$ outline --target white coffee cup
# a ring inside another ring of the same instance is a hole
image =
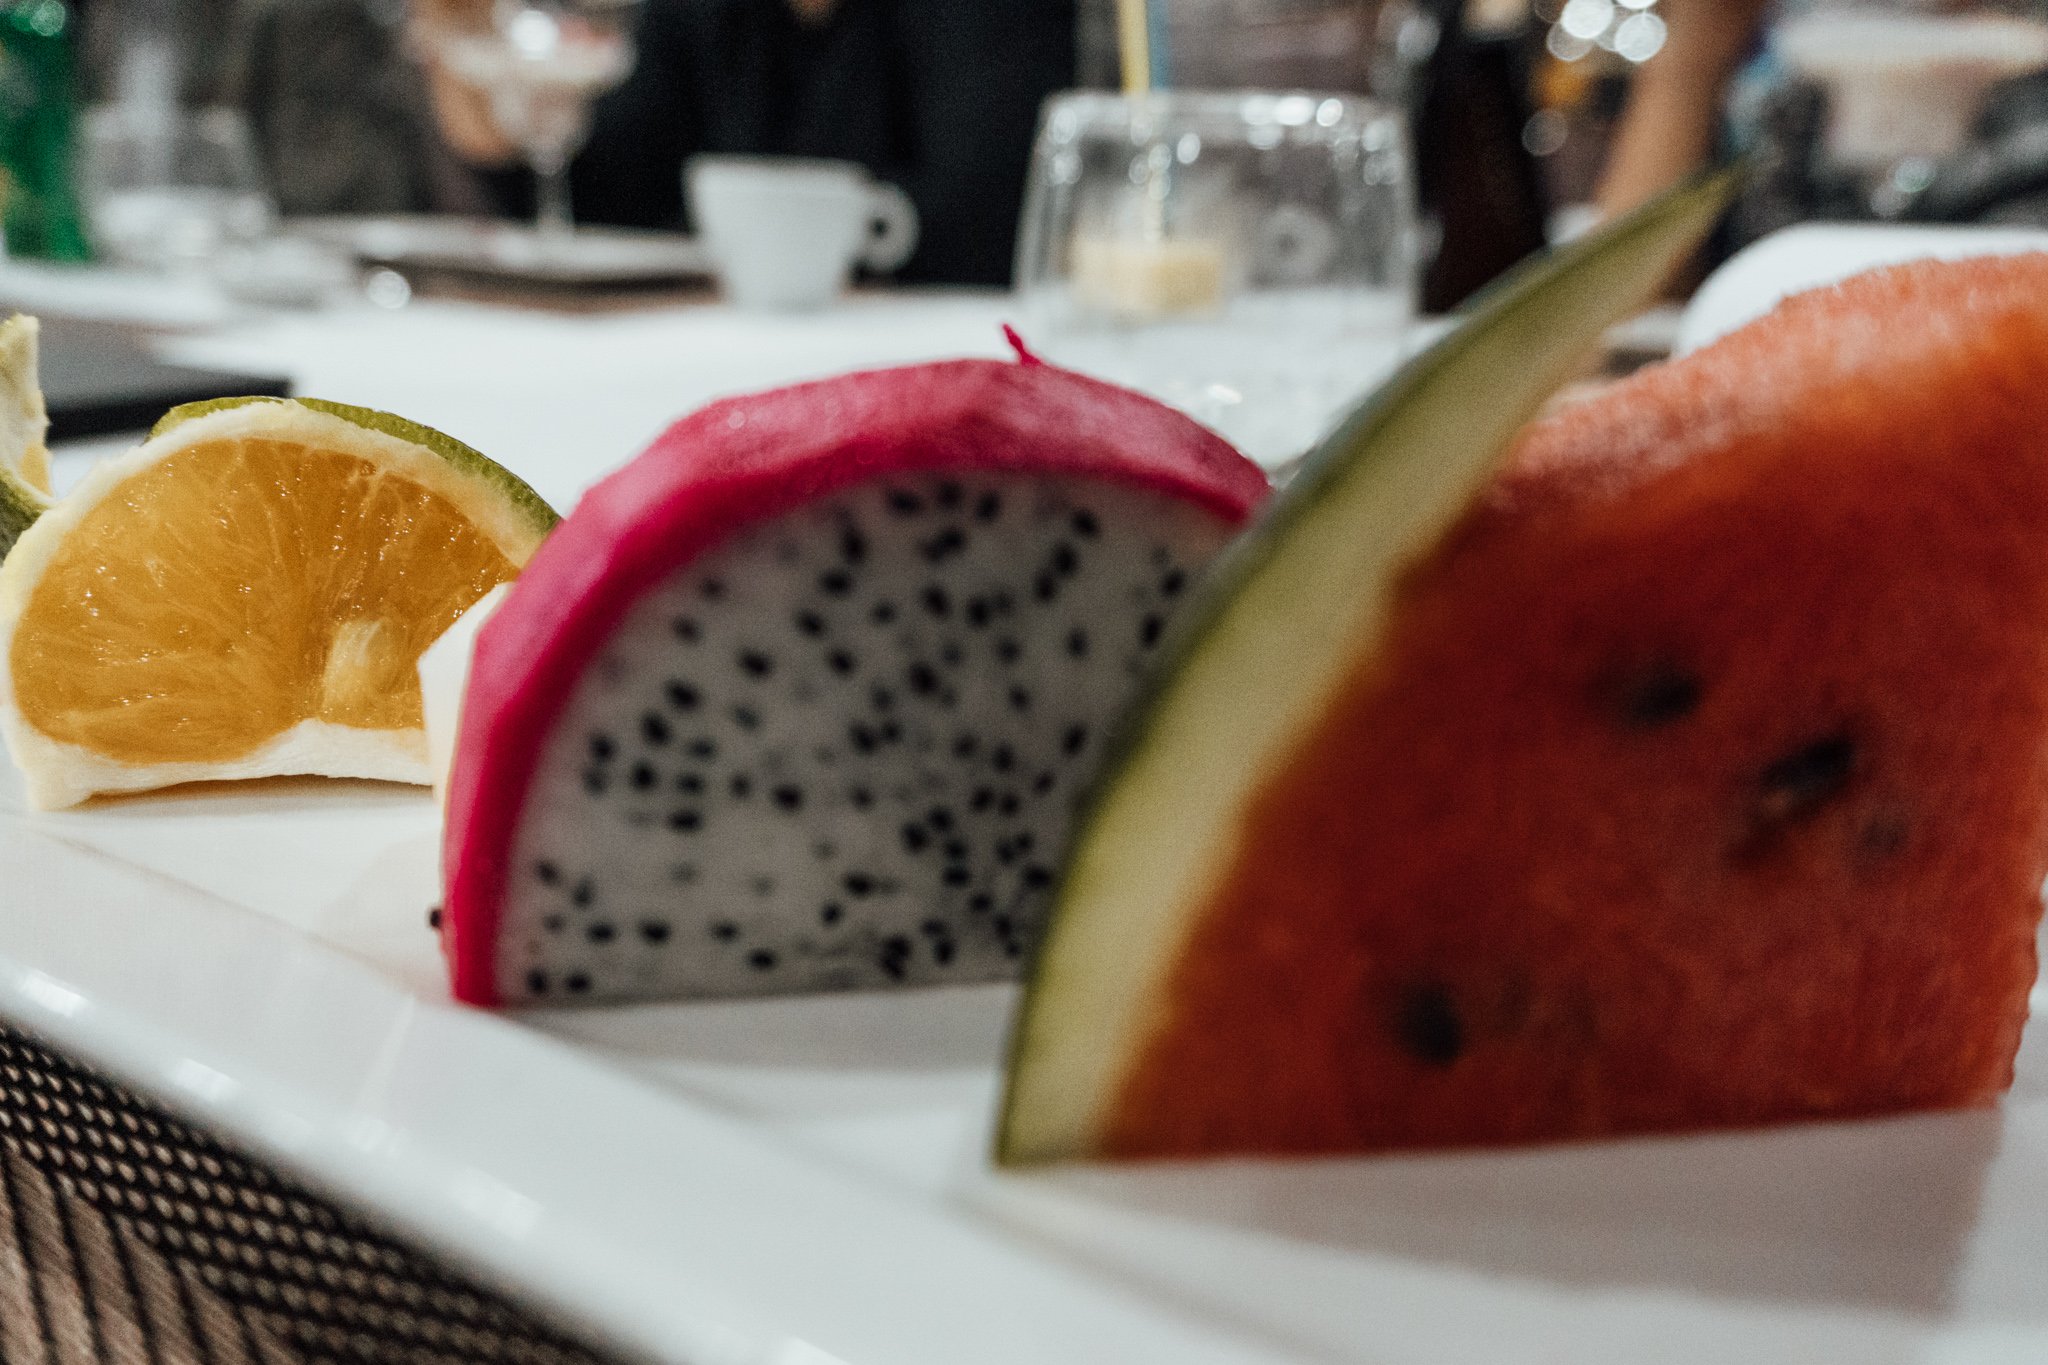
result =
[[[875,181],[863,166],[849,162],[795,158],[702,156],[688,162],[686,178],[697,229],[729,300],[742,307],[789,310],[822,307],[839,295],[855,263],[880,273],[897,269],[908,259],[917,241],[917,214],[907,195],[897,186]]]

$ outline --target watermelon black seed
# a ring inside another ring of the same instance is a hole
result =
[[[646,921],[639,925],[639,933],[649,944],[660,944],[665,942],[671,937],[671,928],[667,923],[659,921]]]
[[[964,866],[956,864],[945,868],[941,878],[942,882],[949,887],[964,887],[973,881],[971,870]]]
[[[904,849],[913,854],[921,852],[929,845],[929,835],[922,826],[907,822],[901,827],[900,834]]]
[[[659,713],[649,712],[644,714],[641,720],[641,735],[648,743],[658,746],[667,744],[671,737],[671,730],[666,720]]]
[[[961,506],[964,499],[964,491],[960,485],[951,481],[943,481],[938,484],[934,494],[934,500],[937,506],[946,510],[954,510]]]
[[[992,788],[984,787],[977,787],[971,795],[969,804],[971,810],[977,813],[986,812],[995,803],[995,794]]]
[[[729,780],[728,789],[732,797],[739,800],[744,800],[750,797],[752,790],[752,781],[745,773],[735,775]]]
[[[1030,704],[1030,694],[1025,688],[1014,686],[1008,690],[1008,701],[1011,708],[1019,713],[1028,711]]]
[[[1058,596],[1058,580],[1050,572],[1036,576],[1033,585],[1033,595],[1038,601],[1049,603]]]
[[[651,766],[643,762],[635,765],[630,775],[630,782],[634,789],[644,791],[652,788],[657,783],[657,774]]]
[[[544,930],[551,934],[558,934],[564,929],[566,922],[563,916],[559,914],[551,914],[544,917],[542,922]]]
[[[567,976],[565,983],[567,989],[573,993],[588,993],[591,983],[586,973],[574,972]]]
[[[1702,700],[1703,685],[1697,676],[1672,664],[1659,662],[1628,681],[1621,687],[1620,706],[1623,723],[1634,729],[1655,729],[1684,719],[1695,711]]]
[[[1015,752],[1008,744],[999,744],[991,753],[991,764],[997,772],[1007,773],[1015,767]]]
[[[1142,619],[1139,629],[1139,639],[1142,646],[1151,647],[1157,643],[1162,633],[1164,624],[1163,619],[1157,615],[1147,615]]]
[[[921,595],[921,600],[927,612],[936,618],[945,618],[950,615],[951,605],[950,596],[944,587],[938,584],[931,584],[926,587]]]
[[[978,748],[978,742],[975,736],[964,733],[956,736],[952,748],[953,757],[965,759],[972,756]]]
[[[938,675],[929,664],[920,661],[911,665],[906,674],[908,685],[913,692],[919,695],[928,696],[936,690],[939,684]]]
[[[609,943],[616,935],[615,928],[610,923],[598,922],[590,925],[586,930],[586,934],[590,941],[597,944]]]
[[[725,591],[725,586],[721,580],[715,577],[709,577],[703,580],[700,591],[706,601],[717,601],[723,598]]]
[[[1066,641],[1066,648],[1069,655],[1077,659],[1086,657],[1089,646],[1088,636],[1084,629],[1077,627],[1069,632]]]
[[[672,880],[680,884],[687,885],[693,884],[699,879],[699,873],[695,864],[686,862],[673,865],[670,869],[670,876]]]
[[[956,955],[956,948],[954,942],[949,939],[942,939],[932,943],[932,952],[935,963],[942,966],[950,965]]]
[[[1000,496],[992,491],[981,495],[976,502],[974,513],[977,520],[986,523],[995,520],[1000,513],[1001,503]]]
[[[794,812],[800,809],[803,803],[803,794],[800,788],[793,785],[782,785],[775,788],[772,794],[772,799],[777,807],[786,812]]]
[[[874,804],[875,798],[871,790],[863,786],[855,786],[849,790],[849,800],[856,809],[864,810],[870,808]]]
[[[843,676],[850,674],[854,670],[855,661],[852,655],[847,651],[842,649],[832,651],[828,658],[828,664],[834,672]]]
[[[849,727],[848,735],[850,743],[857,753],[872,754],[878,746],[878,739],[874,730],[864,724],[856,723]]]
[[[539,970],[534,970],[529,972],[526,978],[526,984],[529,991],[535,995],[542,995],[547,992],[549,985],[549,979],[546,972]]]
[[[690,809],[678,809],[670,813],[666,820],[667,828],[680,832],[693,832],[701,828],[702,820],[700,812]]]
[[[600,796],[604,794],[608,787],[607,779],[601,771],[594,769],[586,769],[582,775],[582,783],[586,792],[594,796]]]
[[[560,871],[558,865],[549,860],[543,859],[535,863],[534,867],[535,875],[542,884],[548,886],[554,886],[558,884],[560,879]]]
[[[1054,572],[1062,576],[1072,576],[1078,569],[1078,557],[1073,547],[1065,542],[1054,545],[1049,561]]]
[[[1430,983],[1412,987],[1403,993],[1394,1015],[1394,1033],[1401,1046],[1419,1061],[1434,1067],[1448,1067],[1463,1054],[1466,1044],[1464,1024],[1447,990],[1439,984]]]
[[[738,937],[739,931],[738,925],[730,921],[719,921],[710,926],[709,932],[714,939],[720,942],[732,942]]]
[[[943,833],[952,827],[953,821],[951,814],[946,808],[936,806],[928,810],[925,817],[927,824],[935,831]]]
[[[441,925],[443,910],[441,906],[437,905],[429,908],[426,918],[429,930],[438,930]]]
[[[1761,775],[1757,815],[1767,821],[1792,821],[1811,813],[1844,789],[1853,771],[1857,756],[1856,745],[1847,736],[1838,734],[1818,740],[1772,762]]]
[[[1100,528],[1098,520],[1092,512],[1084,508],[1076,511],[1072,519],[1072,524],[1076,533],[1085,538],[1094,538],[1099,534]]]
[[[743,730],[750,731],[758,729],[761,723],[761,718],[758,712],[749,706],[742,705],[733,707],[731,717],[736,726]]]
[[[986,626],[991,618],[991,609],[987,599],[977,597],[969,600],[964,607],[964,615],[969,625],[978,628]]]
[[[921,932],[929,937],[947,937],[951,931],[945,922],[938,920],[925,920],[919,927]]]
[[[1186,575],[1181,569],[1172,569],[1160,579],[1159,588],[1160,595],[1171,598],[1178,595],[1186,586]]]
[[[1087,730],[1085,726],[1077,724],[1068,728],[1062,739],[1062,748],[1064,753],[1070,756],[1078,754],[1087,742]]]
[[[823,635],[826,630],[826,624],[823,617],[816,612],[807,610],[796,613],[794,620],[796,627],[801,633],[815,638]]]
[[[887,503],[891,510],[899,514],[908,515],[914,514],[922,510],[923,500],[914,493],[907,490],[891,490],[887,496]]]
[[[1032,786],[1033,794],[1044,795],[1050,792],[1056,783],[1056,776],[1051,770],[1041,772],[1034,780]]]
[[[1021,646],[1015,639],[1005,638],[998,641],[995,648],[996,656],[1004,663],[1016,663],[1021,656]]]
[[[750,882],[750,888],[756,896],[765,897],[772,896],[776,888],[776,883],[773,877],[764,874],[753,877]]]
[[[747,957],[748,964],[757,970],[765,971],[773,968],[777,962],[777,955],[772,949],[760,948],[750,952]]]
[[[870,702],[875,710],[885,712],[891,709],[895,703],[894,693],[884,686],[876,685],[870,691]]]
[[[826,904],[820,908],[819,916],[822,923],[829,926],[836,924],[843,918],[844,912],[843,906],[834,902]]]
[[[883,601],[877,603],[872,609],[870,615],[873,622],[879,625],[891,624],[896,618],[897,610],[893,602]]]
[[[686,617],[678,617],[671,624],[672,633],[679,639],[688,643],[695,643],[700,637],[701,633],[700,628],[694,619]]]
[[[856,565],[862,562],[866,556],[867,546],[865,538],[857,529],[848,528],[842,532],[840,540],[840,549],[842,556],[849,565]]]
[[[968,903],[970,911],[977,913],[986,913],[994,906],[993,898],[987,892],[977,892],[970,897]]]
[[[738,656],[737,661],[742,671],[750,677],[757,679],[768,677],[773,669],[773,660],[761,651],[743,651]]]
[[[664,694],[669,704],[678,710],[689,711],[696,709],[701,701],[700,691],[694,686],[677,679],[671,679],[664,685]]]
[[[715,757],[717,751],[717,747],[714,741],[708,737],[700,737],[690,742],[686,749],[690,756],[700,759],[709,759]]]
[[[1022,875],[1023,884],[1027,889],[1038,890],[1050,886],[1053,880],[1053,874],[1049,868],[1035,864],[1026,867]]]
[[[969,849],[965,840],[955,838],[947,840],[944,845],[942,851],[946,859],[956,862],[965,861]]]
[[[571,904],[578,908],[585,908],[592,904],[595,897],[595,890],[591,881],[583,878],[575,884],[570,893]]]
[[[843,878],[843,885],[848,893],[856,897],[865,897],[871,894],[875,888],[874,880],[868,875],[861,873],[850,873]]]
[[[842,569],[833,569],[822,573],[818,579],[819,588],[830,596],[844,596],[852,591],[852,576]]]
[[[1868,820],[1857,835],[1857,850],[1865,856],[1874,859],[1886,858],[1901,851],[1906,846],[1908,830],[1904,817],[1896,813],[1881,813]]]
[[[615,755],[615,743],[609,735],[598,733],[591,736],[589,740],[589,751],[592,758],[599,762],[607,761]]]
[[[960,646],[956,643],[949,641],[941,645],[940,654],[941,661],[949,667],[959,667],[964,661],[964,653]]]
[[[675,790],[681,794],[690,795],[701,795],[704,789],[704,781],[700,775],[693,773],[686,773],[679,776],[674,784]]]

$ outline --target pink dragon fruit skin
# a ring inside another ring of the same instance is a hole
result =
[[[1263,473],[1203,427],[1147,398],[1046,365],[957,361],[856,374],[717,403],[675,424],[631,463],[595,487],[547,540],[478,638],[448,790],[441,931],[456,997],[480,1005],[785,991],[979,979],[1014,973],[1042,917],[1049,879],[1101,734],[1134,690],[1184,581],[1225,543],[1268,491]]]

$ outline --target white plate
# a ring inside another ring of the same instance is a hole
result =
[[[498,1018],[447,1005],[423,913],[433,896],[434,813],[423,793],[364,785],[284,784],[177,794],[55,815],[24,814],[12,773],[0,780],[0,1016],[19,1021],[640,1354],[707,1365],[846,1361],[847,1365],[1409,1362],[2011,1362],[2048,1360],[2048,1068],[2036,1039],[2001,1110],[1512,1153],[995,1175],[982,1157],[1010,991],[1004,988]]]
[[[440,270],[507,281],[563,286],[596,286],[656,283],[709,276],[709,262],[696,238],[678,233],[585,226],[561,243],[543,241],[530,226],[492,220],[422,215],[351,218],[344,217],[295,220],[292,231],[352,252],[365,261],[398,267]]]

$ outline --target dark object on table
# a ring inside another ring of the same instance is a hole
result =
[[[15,1362],[101,1361],[156,1365],[195,1361],[259,1361],[269,1365],[504,1362],[509,1365],[599,1365],[600,1357],[477,1285],[428,1262],[377,1230],[5,1025],[0,1025],[0,1267],[0,1360]]]
[[[50,423],[50,442],[149,429],[171,406],[214,398],[254,394],[284,396],[290,393],[290,381],[282,376],[215,371],[168,364],[153,357],[135,332],[114,324],[54,317],[41,320],[39,372]]]
[[[1419,196],[1425,217],[1436,225],[1439,246],[1424,272],[1421,305],[1426,314],[1448,312],[1523,258],[1546,246],[1548,205],[1539,169],[1522,142],[1523,130],[1531,115],[1528,34],[1523,28],[1491,32],[1468,31],[1463,24],[1463,5],[1447,0],[1431,0],[1426,7],[1438,21],[1442,36],[1415,93],[1414,117]]]

